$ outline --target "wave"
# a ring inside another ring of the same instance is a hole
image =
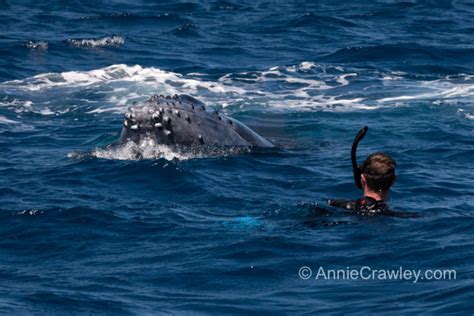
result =
[[[182,37],[196,37],[200,36],[199,31],[196,25],[193,24],[189,22],[187,23],[182,25],[174,29],[171,33],[177,36]]]
[[[145,68],[138,65],[130,66],[120,64],[89,71],[71,71],[59,73],[51,73],[41,74],[22,80],[7,81],[0,85],[0,87],[15,87],[22,90],[33,91],[38,91],[59,88],[82,88],[104,83],[108,84],[117,83],[142,83],[145,85],[155,85],[160,84],[167,87],[170,94],[186,92],[189,93],[197,93],[199,89],[205,89],[213,93],[227,93],[229,92],[241,94],[246,92],[242,89],[223,85],[215,82],[199,80],[191,78],[187,78],[180,74],[151,67]],[[127,84],[122,88],[126,90]],[[122,91],[117,88],[116,92]]]
[[[340,17],[336,17],[319,15],[309,12],[307,12],[302,15],[295,18],[287,22],[287,27],[299,27],[322,26],[326,26],[324,27],[330,26],[355,27],[359,26],[353,22]]]
[[[211,7],[210,9],[212,10],[219,11],[238,11],[249,10],[249,8],[243,5],[241,5],[237,3],[226,1],[216,1]]]
[[[265,70],[223,74],[219,77],[203,74],[181,74],[152,67],[132,66],[120,64],[88,71],[72,71],[40,74],[29,78],[0,83],[0,106],[10,108],[17,112],[31,112],[43,115],[60,115],[74,111],[81,111],[90,115],[102,115],[125,112],[128,105],[148,98],[153,94],[190,94],[201,99],[212,107],[229,112],[248,110],[299,111],[349,111],[374,110],[386,107],[406,106],[418,101],[429,101],[436,104],[455,102],[470,102],[474,94],[474,75],[462,74],[434,79],[414,77],[402,72],[381,72],[377,70],[350,68],[306,62],[294,65],[278,66]]]
[[[409,65],[417,67],[423,67],[438,71],[431,71],[431,73],[440,73],[444,72],[442,68],[446,65],[448,69],[456,69],[460,65],[464,66],[468,64],[472,64],[472,56],[474,52],[472,48],[435,45],[422,44],[406,42],[401,43],[376,45],[372,46],[352,46],[343,48],[322,57],[322,60],[329,62],[344,63],[381,62],[385,61],[391,63],[398,61],[402,64],[406,64],[410,61]]]
[[[105,37],[86,39],[68,39],[67,42],[69,45],[77,47],[100,47],[119,46],[125,43],[125,38],[121,36],[109,36]]]
[[[143,26],[144,23],[153,23],[155,26],[161,24],[167,25],[170,24],[183,23],[187,22],[187,20],[174,13],[166,12],[154,15],[146,15],[124,12],[117,13],[107,13],[96,15],[86,16],[79,18],[82,20],[90,20],[107,21],[113,23],[118,23],[123,24],[125,23],[133,25],[137,24],[138,25]]]

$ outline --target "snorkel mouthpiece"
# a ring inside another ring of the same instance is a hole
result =
[[[359,131],[354,139],[352,146],[351,152],[351,156],[353,171],[353,173],[355,184],[359,189],[362,189],[361,177],[362,171],[361,173],[361,168],[357,163],[357,159],[356,155],[357,149],[359,142],[363,139],[366,134],[368,130],[368,126],[366,126],[359,130]]]

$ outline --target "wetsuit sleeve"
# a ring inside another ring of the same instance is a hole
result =
[[[352,200],[335,199],[331,199],[329,200],[328,201],[328,205],[331,206],[339,208],[341,208],[349,210],[355,210],[356,202]]]

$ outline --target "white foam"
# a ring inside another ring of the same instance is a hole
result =
[[[465,111],[464,109],[458,109],[458,113],[462,115],[465,118],[470,120],[474,120],[474,115]]]
[[[13,124],[20,124],[20,122],[6,118],[5,116],[1,116],[0,114],[0,124],[6,124],[4,125]]]
[[[474,76],[461,74],[431,81],[415,81],[402,72],[383,73],[367,70],[346,69],[338,66],[328,66],[306,61],[296,65],[271,67],[267,70],[226,74],[216,80],[204,80],[205,74],[200,73],[184,75],[152,67],[132,66],[120,64],[88,71],[74,71],[40,74],[30,78],[0,83],[0,91],[18,91],[18,100],[10,101],[0,101],[0,106],[9,105],[17,108],[16,112],[29,111],[45,115],[65,113],[86,103],[94,108],[87,110],[88,114],[113,113],[123,113],[131,103],[147,99],[151,94],[189,94],[195,96],[210,105],[230,109],[244,109],[248,107],[265,107],[271,109],[312,111],[316,109],[327,111],[371,110],[383,107],[405,105],[418,100],[427,100],[449,102],[460,99],[472,98],[474,94]],[[81,101],[79,98],[74,105],[62,105],[61,100],[70,98],[71,91],[78,95],[87,89],[87,95],[96,94],[99,98]],[[20,97],[32,99],[47,95],[47,101],[18,101]],[[360,79],[355,87],[351,87],[356,77]],[[384,96],[380,97],[379,88],[383,89]],[[71,107],[64,110],[63,106]],[[366,82],[366,86],[359,85]]]
[[[48,48],[48,42],[44,41],[28,41],[25,45],[27,48],[35,50],[47,50]]]
[[[125,110],[121,108],[97,108],[87,112],[85,113],[92,114],[96,114],[107,113],[107,112],[111,113],[115,113],[120,114],[124,112]]]
[[[466,118],[472,120],[474,120],[474,115],[467,113],[463,116]]]
[[[316,66],[316,64],[312,62],[303,62],[299,65],[299,69],[304,70],[308,70],[312,68],[315,68]]]
[[[446,98],[455,98],[460,97],[464,98],[474,96],[474,84],[468,84],[464,85],[460,85],[451,87],[444,91],[440,91],[440,95]]]
[[[237,87],[227,86],[214,82],[198,80],[184,77],[180,74],[161,70],[153,67],[143,69],[140,65],[130,66],[119,64],[100,69],[88,71],[71,71],[58,74],[52,73],[41,74],[24,80],[16,80],[3,83],[4,86],[13,86],[24,90],[35,91],[65,87],[74,87],[74,88],[91,86],[100,83],[108,83],[106,84],[132,82],[141,83],[145,85],[152,86],[159,84],[168,87],[168,93],[180,93],[184,92],[197,94],[199,89],[204,89],[214,93],[228,93],[245,94],[245,90]]]
[[[473,81],[474,76],[461,74],[454,76],[448,76],[442,79],[427,81],[417,81],[413,82],[407,81],[398,84],[400,85],[399,91],[403,89],[403,86],[421,91],[420,93],[416,93],[409,95],[405,95],[382,98],[376,101],[382,103],[404,101],[427,100],[434,100],[433,102],[458,100],[459,99],[468,99],[474,97],[474,82],[466,83],[466,81]],[[387,76],[384,76],[385,81]],[[390,77],[388,80],[392,80]]]
[[[15,213],[18,215],[28,215],[33,216],[37,214],[43,214],[43,211],[36,209],[33,209],[29,210],[25,210]]]
[[[70,39],[67,41],[70,45],[78,47],[99,47],[116,46],[124,44],[125,40],[125,38],[121,36],[107,36],[109,37],[105,37],[93,39]]]
[[[323,81],[313,80],[309,79],[295,78],[287,78],[283,80],[287,82],[287,83],[298,84],[302,84],[306,85],[305,89],[307,90],[309,89],[322,90],[331,89],[332,87],[328,85]]]
[[[91,155],[97,158],[120,160],[128,160],[151,159],[158,159],[162,158],[170,161],[175,159],[186,160],[190,158],[190,157],[184,154],[173,151],[171,147],[161,144],[157,144],[151,139],[146,139],[137,144],[132,142],[128,142],[122,145],[108,148],[97,148]]]
[[[79,91],[86,88],[105,90],[109,100],[99,108],[91,110],[87,113],[123,112],[122,108],[116,111],[116,107],[123,107],[134,101],[139,101],[147,98],[154,93],[172,94],[177,93],[182,93],[194,95],[206,102],[227,107],[236,104],[245,105],[258,103],[270,107],[277,102],[279,105],[287,103],[287,97],[296,98],[302,103],[306,102],[319,91],[329,90],[333,88],[349,84],[347,79],[355,73],[342,74],[338,78],[326,74],[326,78],[340,84],[331,86],[324,80],[317,78],[317,73],[324,73],[325,69],[321,66],[310,62],[304,62],[295,66],[282,67],[278,66],[259,72],[224,75],[216,81],[209,81],[193,78],[151,67],[146,69],[138,65],[130,66],[120,64],[89,71],[72,71],[60,73],[50,73],[42,74],[23,80],[9,81],[0,85],[8,89],[13,88],[21,90],[34,92],[38,91],[45,92],[53,90],[55,93],[64,89]],[[279,85],[283,88],[276,91],[270,90],[266,87],[274,83]],[[316,70],[316,75],[311,72],[311,78],[301,74]],[[289,104],[289,108],[297,107],[298,102]],[[323,108],[327,108],[324,104],[318,104]],[[52,114],[43,110],[43,114]],[[308,109],[304,105],[301,109]],[[341,67],[338,72],[343,71]]]
[[[31,108],[33,103],[32,101],[28,100],[20,100],[15,98],[12,100],[4,100],[0,101],[0,106],[5,107],[20,107]]]
[[[383,78],[384,81],[389,81],[402,80],[403,78],[402,76],[392,75],[387,75],[383,76]]]
[[[56,114],[55,112],[46,107],[46,108],[40,110],[38,113],[45,116],[48,116]]]
[[[385,102],[402,101],[410,100],[414,100],[424,96],[429,96],[427,93],[426,95],[410,96],[400,96],[384,98],[378,100],[378,102],[384,103]]]
[[[275,109],[286,110],[290,109],[294,111],[323,110],[329,110],[333,112],[341,112],[359,110],[374,110],[379,108],[378,106],[366,104],[364,103],[365,99],[361,98],[345,99],[334,97],[330,97],[322,95],[318,95],[309,99],[301,100],[286,100],[285,102],[275,101],[269,101],[269,105]]]
[[[347,74],[341,75],[336,78],[336,81],[342,85],[343,86],[345,86],[349,84],[349,81],[345,78],[352,77],[356,77],[357,75],[357,73],[351,73]]]

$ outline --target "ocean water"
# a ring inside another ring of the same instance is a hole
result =
[[[0,0],[0,314],[290,314],[473,314],[474,243],[472,239],[474,198],[474,4],[470,1],[254,1],[20,1]],[[151,148],[143,159],[137,160],[128,149],[110,150],[105,147],[118,139],[124,114],[134,101],[143,101],[153,94],[187,93],[205,102],[208,106],[239,119],[276,144],[277,150],[216,153],[205,155],[180,155],[167,147]],[[327,198],[357,198],[360,194],[353,184],[349,152],[354,134],[365,124],[371,129],[359,147],[360,160],[373,151],[386,151],[398,161],[398,179],[389,200],[391,208],[409,216],[356,216],[325,206]],[[455,270],[455,279],[322,278],[318,271],[323,270]]]

